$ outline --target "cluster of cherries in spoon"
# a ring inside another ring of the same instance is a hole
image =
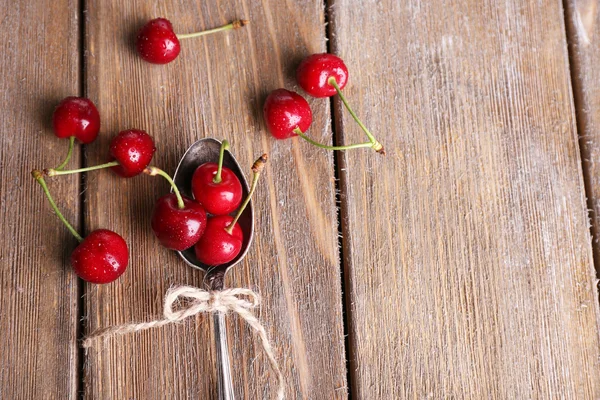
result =
[[[57,107],[53,116],[53,123],[56,136],[70,139],[69,151],[65,161],[56,168],[32,171],[33,176],[41,186],[56,214],[80,243],[71,255],[71,264],[77,275],[88,282],[97,283],[110,283],[123,274],[128,264],[129,253],[126,241],[118,234],[108,229],[99,229],[92,232],[85,238],[81,237],[59,210],[50,193],[43,176],[53,177],[108,168],[121,177],[130,178],[143,173],[152,176],[160,175],[168,180],[174,192],[157,199],[151,221],[153,231],[162,245],[170,249],[181,251],[193,246],[197,259],[207,265],[222,265],[232,260],[242,251],[243,233],[237,221],[250,200],[266,160],[266,153],[253,165],[254,179],[249,193],[242,206],[242,188],[239,178],[229,169],[222,165],[224,151],[228,149],[228,142],[223,140],[218,163],[206,163],[198,167],[192,178],[193,199],[182,196],[170,176],[162,170],[150,164],[156,149],[152,137],[145,132],[136,128],[122,131],[112,139],[109,148],[110,161],[104,164],[72,170],[64,170],[71,155],[75,138],[85,143],[90,143],[97,137],[100,124],[99,112],[89,99],[70,97],[63,100]],[[228,215],[237,210],[235,217]]]
[[[241,250],[244,239],[242,229],[237,222],[253,195],[258,180],[268,156],[264,153],[252,166],[254,178],[248,195],[242,204],[242,186],[240,180],[234,172],[223,165],[224,152],[229,149],[229,144],[225,139],[221,145],[218,163],[210,162],[198,166],[193,175],[191,185],[193,200],[181,195],[175,184],[171,181],[173,192],[160,198],[155,205],[152,218],[152,229],[162,245],[172,250],[183,251],[193,246],[197,261],[210,266],[216,266],[228,263],[237,257]],[[151,175],[163,172],[150,166],[147,171]],[[235,216],[229,215],[236,212]]]

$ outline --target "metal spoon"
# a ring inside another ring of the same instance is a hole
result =
[[[224,278],[229,269],[239,263],[246,255],[253,239],[254,219],[252,202],[251,200],[238,221],[244,235],[244,240],[240,254],[229,263],[215,267],[203,264],[196,259],[193,249],[189,249],[178,253],[189,266],[205,271],[205,278],[210,290],[222,290],[224,286]],[[190,146],[180,161],[174,175],[174,181],[182,194],[192,198],[191,186],[192,176],[198,166],[207,162],[216,162],[219,157],[221,142],[211,137],[199,140]],[[218,400],[234,400],[234,395],[226,332],[225,317],[224,313],[215,313],[214,318],[217,356],[218,384]],[[225,150],[223,165],[232,170],[240,180],[242,185],[243,199],[248,195],[249,187],[241,168],[231,153]]]

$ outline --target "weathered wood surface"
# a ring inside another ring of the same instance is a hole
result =
[[[350,70],[350,82],[345,91],[358,113],[381,138],[389,153],[385,159],[368,152],[347,152],[340,160],[346,286],[349,298],[350,387],[357,399],[438,398],[549,398],[596,399],[600,397],[599,311],[571,90],[561,2],[486,1],[370,2],[337,0],[331,3],[333,51],[344,57]],[[361,132],[337,102],[335,117],[342,142],[361,141]]]
[[[255,198],[256,232],[252,251],[225,282],[230,287],[251,287],[262,294],[264,302],[258,314],[273,342],[287,382],[287,398],[326,399],[347,397],[340,271],[338,253],[333,154],[293,141],[276,142],[267,137],[262,118],[262,104],[268,91],[283,86],[294,88],[293,70],[297,62],[308,53],[325,50],[324,9],[321,1],[305,2],[217,2],[125,2],[115,1],[87,2],[86,27],[87,94],[102,110],[103,126],[100,140],[87,148],[88,165],[106,160],[108,140],[120,130],[133,127],[147,130],[155,139],[158,150],[153,163],[172,173],[186,148],[200,137],[228,138],[241,165],[249,169],[253,160],[264,151],[270,153],[270,162]],[[185,265],[175,254],[160,247],[150,229],[150,215],[154,200],[169,190],[165,182],[144,176],[126,180],[105,171],[90,174],[85,195],[86,225],[89,229],[110,228],[122,234],[130,245],[131,261],[128,272],[115,283],[104,286],[85,286],[87,331],[115,324],[149,319],[162,314],[162,296],[172,284],[202,285],[202,274]],[[85,361],[84,391],[88,398],[141,399],[166,398],[216,398],[212,318],[203,316],[179,326],[164,328],[109,341],[100,352],[90,350]],[[237,17],[249,18],[251,25],[237,31],[184,41],[179,59],[165,67],[144,63],[131,49],[136,30],[146,21],[159,15],[170,19],[179,33],[220,26]],[[230,343],[237,397],[251,399],[274,397],[276,380],[261,349],[247,326],[233,315],[229,320]],[[332,135],[328,101],[314,101],[313,134],[326,138]]]
[[[593,247],[596,261],[600,260],[600,115],[600,71],[598,67],[600,63],[600,17],[597,0],[571,0],[566,2],[566,20],[568,40],[570,47],[571,65],[577,121],[587,194],[591,217],[591,226],[594,237]],[[596,269],[600,270],[597,262]]]
[[[0,1],[0,42],[3,46],[0,67],[0,191],[0,399],[41,399],[51,394],[55,398],[75,398],[78,380],[76,334],[78,324],[77,309],[77,279],[70,269],[68,258],[76,243],[49,207],[41,189],[30,176],[31,169],[58,165],[67,151],[68,141],[58,139],[52,134],[51,119],[53,108],[62,97],[79,94],[80,72],[78,49],[78,13],[76,1],[44,1],[33,2]],[[50,189],[67,218],[77,227],[79,214],[79,182],[76,176],[49,182]],[[79,165],[77,152],[72,165]]]
[[[599,313],[581,166],[582,157],[595,237],[600,221],[597,130],[600,105],[598,65],[598,5],[594,0],[568,0],[564,14],[561,2],[484,1],[376,2],[329,0],[331,50],[345,58],[351,74],[346,93],[358,113],[387,146],[386,158],[365,150],[338,155],[349,348],[344,352],[341,281],[338,255],[333,154],[293,141],[275,142],[266,135],[260,112],[267,92],[278,87],[295,88],[293,69],[304,55],[326,49],[323,2],[188,2],[43,2],[0,3],[0,36],[4,45],[0,81],[0,229],[0,399],[77,398],[78,390],[89,399],[215,398],[216,378],[211,317],[109,341],[100,349],[78,354],[75,340],[81,317],[87,331],[124,322],[149,320],[161,314],[163,293],[173,284],[202,285],[202,275],[156,244],[148,219],[155,199],[169,190],[165,182],[144,176],[125,181],[106,171],[91,173],[82,197],[77,177],[52,178],[48,184],[65,214],[77,227],[83,205],[87,231],[102,227],[120,232],[130,244],[132,259],[128,272],[117,282],[104,286],[84,285],[83,310],[78,307],[78,283],[67,260],[76,243],[53,214],[28,171],[58,164],[67,146],[51,134],[50,117],[54,105],[64,96],[78,94],[84,74],[87,93],[98,105],[103,123],[101,139],[87,148],[87,165],[106,160],[108,142],[119,130],[134,127],[147,130],[158,142],[155,163],[171,173],[188,145],[201,136],[228,137],[242,166],[266,150],[272,158],[256,197],[257,233],[251,254],[227,279],[227,285],[255,288],[265,299],[258,313],[274,343],[287,380],[288,398],[319,399],[346,398],[349,389],[356,399],[435,398],[600,398]],[[180,58],[168,66],[153,66],[138,59],[131,46],[140,24],[158,15],[170,18],[179,32],[215,27],[239,16],[252,20],[251,25],[235,32],[184,41]],[[238,398],[273,398],[276,383],[255,337],[238,317],[229,317],[229,336]],[[309,100],[316,116],[310,135],[325,142],[331,138],[331,120],[328,100]],[[334,104],[337,141],[351,143],[364,138],[337,100]],[[78,6],[85,6],[85,68],[80,64]],[[566,44],[567,34],[572,44],[573,100]],[[345,357],[351,359],[347,389]],[[80,164],[77,152],[71,166]]]

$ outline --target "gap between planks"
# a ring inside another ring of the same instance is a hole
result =
[[[597,0],[583,1],[579,2],[572,0],[562,0],[565,30],[565,38],[569,55],[568,60],[576,122],[583,178],[588,211],[589,226],[592,237],[593,258],[597,281],[600,276],[600,235],[599,216],[594,203],[595,195],[593,179],[594,173],[593,158],[594,144],[594,136],[590,137],[591,142],[587,142],[588,130],[593,131],[592,123],[588,119],[587,113],[600,112],[600,110],[594,110],[586,111],[586,109],[593,106],[586,103],[583,92],[586,84],[584,80],[585,69],[591,67],[582,60],[583,55],[577,52],[577,49],[591,44],[590,37],[585,28],[593,28],[593,23],[586,27],[578,10],[576,10],[578,3],[586,3],[587,9],[592,15],[587,16],[593,18],[597,10]],[[581,44],[578,36],[582,37]],[[592,21],[588,18],[588,22]]]
[[[340,161],[343,156],[344,151],[334,151],[333,161],[335,184],[335,198],[337,214],[338,234],[338,243],[340,266],[341,287],[342,299],[341,297],[342,307],[344,344],[346,359],[346,381],[348,398],[352,397],[351,390],[352,375],[350,372],[350,341],[349,320],[350,316],[347,302],[351,301],[346,289],[349,287],[346,283],[345,263],[344,252],[344,240],[342,218],[343,218],[342,197],[342,186],[340,180],[340,171],[342,163],[345,165],[345,161]],[[327,53],[336,54],[332,47],[332,23],[333,17],[332,9],[333,5],[328,4],[331,0],[323,0],[325,22],[324,33]],[[331,125],[332,136],[331,141],[331,145],[338,145],[343,142],[343,138],[338,138],[338,132],[336,128],[337,121],[336,104],[335,100],[336,96],[329,97]]]
[[[85,282],[77,277],[77,307],[76,335],[78,348],[76,364],[77,370],[75,374],[76,382],[77,397],[82,400],[84,399],[84,385],[85,351],[79,344],[79,342],[85,334],[85,296],[84,298]],[[86,4],[85,0],[77,0],[78,30],[78,44],[79,66],[80,83],[79,88],[79,96],[86,97],[87,78],[85,58],[86,8]],[[86,205],[85,199],[86,193],[86,183],[87,173],[82,173],[79,177],[79,209],[80,213],[79,217],[80,221],[79,230],[82,236],[86,234],[86,225],[85,221]],[[80,144],[79,163],[79,168],[85,167],[86,151],[85,145]]]

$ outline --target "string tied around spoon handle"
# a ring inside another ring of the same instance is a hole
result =
[[[261,299],[259,295],[250,289],[242,288],[235,288],[216,291],[208,291],[192,286],[174,286],[168,290],[165,296],[163,314],[164,318],[146,322],[125,324],[99,329],[87,336],[82,343],[82,348],[91,348],[98,339],[107,340],[114,337],[143,330],[154,328],[182,321],[190,317],[203,313],[222,313],[226,314],[231,311],[239,315],[254,331],[260,338],[263,349],[269,360],[271,367],[277,376],[278,383],[277,400],[284,400],[285,383],[264,327],[253,314],[251,310],[259,306]],[[174,304],[182,299],[188,300],[186,305],[174,310]]]

